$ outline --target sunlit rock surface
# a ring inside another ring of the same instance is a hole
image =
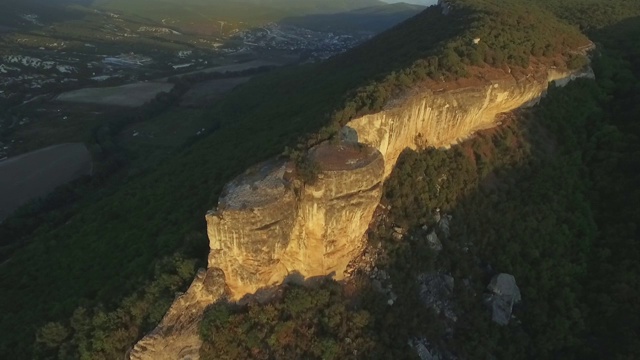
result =
[[[314,183],[303,186],[301,182],[293,179],[291,163],[265,163],[251,169],[227,186],[216,210],[206,214],[211,249],[208,266],[223,269],[233,299],[253,293],[263,287],[280,284],[289,276],[306,278],[331,274],[337,279],[342,279],[347,265],[364,247],[363,235],[380,198],[384,166],[381,154],[375,149],[365,145],[351,144],[326,144],[313,148],[308,155],[318,167],[318,178]]]
[[[563,86],[570,80],[580,76],[585,77],[593,76],[591,72],[577,73],[568,73],[551,70],[539,70],[519,78],[514,75],[494,74],[485,76],[484,80],[479,80],[471,86],[449,89],[418,89],[404,98],[401,103],[375,114],[365,116],[350,121],[343,131],[343,138],[373,146],[383,154],[385,162],[385,177],[391,173],[400,154],[405,148],[447,147],[467,138],[479,130],[495,126],[497,114],[536,104],[547,91],[549,82],[554,81]]]

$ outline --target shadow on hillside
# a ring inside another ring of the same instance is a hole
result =
[[[279,299],[288,285],[292,285],[312,287],[316,287],[331,279],[335,276],[335,272],[324,276],[320,276],[306,277],[296,270],[295,270],[285,277],[281,284],[260,288],[254,293],[245,295],[234,303],[241,306],[252,302],[265,303],[273,300],[274,299]]]
[[[590,35],[598,39],[598,42],[605,42],[605,47],[614,48],[627,49],[635,60],[631,62],[633,68],[636,73],[640,72],[640,51],[637,47],[634,38],[623,35],[636,32],[637,34],[640,27],[640,16],[636,16],[625,19],[612,25],[591,31]]]

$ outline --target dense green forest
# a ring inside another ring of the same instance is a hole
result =
[[[456,276],[472,278],[479,293],[487,283],[473,262],[477,256],[501,271],[515,273],[528,305],[517,314],[524,325],[506,329],[493,327],[478,304],[462,293],[460,306],[468,316],[456,326],[455,337],[441,340],[443,331],[428,311],[420,312],[413,282],[398,283],[399,306],[387,307],[385,301],[362,285],[362,299],[346,301],[341,289],[330,283],[317,290],[288,289],[282,301],[265,307],[218,309],[202,332],[205,339],[230,321],[238,327],[256,328],[252,343],[238,344],[241,339],[225,337],[239,356],[253,350],[261,356],[281,358],[278,352],[298,346],[295,351],[310,357],[365,358],[373,352],[385,358],[402,358],[411,353],[406,343],[409,336],[426,335],[440,346],[450,347],[471,358],[492,353],[501,358],[591,357],[632,354],[639,348],[633,332],[640,320],[633,304],[638,302],[637,228],[638,210],[634,207],[637,160],[638,79],[640,75],[638,18],[622,20],[640,12],[635,2],[619,0],[607,11],[577,14],[542,0],[540,8],[523,1],[459,0],[454,17],[432,8],[357,48],[320,65],[291,68],[262,75],[211,106],[206,115],[217,130],[160,165],[74,205],[61,222],[54,211],[12,241],[22,243],[20,249],[0,265],[0,308],[4,315],[0,321],[0,353],[5,358],[57,358],[118,359],[141,335],[153,328],[171,302],[174,291],[184,289],[208,251],[203,214],[214,205],[223,185],[250,165],[282,152],[285,146],[305,148],[333,135],[339,126],[355,116],[379,110],[389,100],[419,81],[437,81],[472,75],[472,67],[527,67],[532,56],[561,65],[572,58],[571,49],[587,43],[578,28],[558,20],[553,13],[578,25],[603,46],[594,62],[599,81],[583,81],[553,92],[538,110],[521,115],[527,119],[473,143],[473,157],[462,147],[446,152],[432,150],[405,155],[386,187],[386,201],[394,204],[391,218],[409,228],[424,224],[436,205],[455,215],[451,244],[435,259],[420,244],[390,242],[382,229],[371,241],[381,241],[390,255],[384,262],[393,279],[411,279],[405,275],[442,267]],[[430,176],[448,170],[452,183],[434,197]],[[292,328],[267,328],[251,314],[278,319]],[[317,323],[309,317],[333,312],[344,322]],[[463,252],[456,242],[473,242],[472,252]],[[215,351],[222,344],[210,343],[202,351]],[[482,46],[472,47],[472,39],[480,36]],[[575,0],[576,7],[596,2]],[[488,175],[499,179],[485,186]],[[302,301],[299,311],[289,306]],[[308,342],[298,336],[305,329]],[[413,175],[424,170],[422,181]],[[540,133],[550,138],[541,144]],[[353,343],[346,344],[345,330]]]

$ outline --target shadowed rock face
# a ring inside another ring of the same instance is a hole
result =
[[[319,165],[318,180],[311,185],[296,180],[292,164],[274,161],[255,166],[227,185],[217,207],[206,215],[210,243],[209,268],[219,280],[224,276],[231,298],[236,299],[266,287],[279,284],[293,274],[309,277],[329,275],[342,280],[347,264],[365,247],[364,235],[381,196],[382,183],[391,172],[399,155],[404,149],[428,146],[446,147],[470,136],[478,130],[495,126],[496,114],[535,104],[546,91],[549,82],[557,80],[561,85],[578,76],[592,76],[591,72],[580,74],[563,73],[540,68],[521,78],[505,73],[490,78],[486,76],[474,85],[440,90],[419,89],[390,105],[384,111],[352,120],[343,130],[340,144],[321,144],[307,154]],[[130,355],[135,360],[176,359],[198,359],[197,350],[201,344],[196,331],[206,306],[223,295],[222,291],[207,290],[197,278],[187,293],[176,301],[157,329],[135,346]]]
[[[186,293],[178,296],[158,326],[135,345],[128,357],[133,360],[144,360],[148,359],[159,360],[192,360],[199,359],[199,351],[202,345],[199,335],[199,325],[205,309],[223,296],[225,289],[224,275],[221,270],[213,268],[206,270],[200,270]]]
[[[513,275],[501,273],[493,277],[490,283],[487,287],[489,293],[484,296],[485,305],[491,310],[492,320],[493,321],[500,325],[507,325],[511,318],[513,307],[513,305],[521,301],[521,294]]]

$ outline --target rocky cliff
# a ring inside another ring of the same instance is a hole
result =
[[[224,271],[231,296],[236,299],[265,287],[279,284],[286,278],[306,278],[331,274],[340,280],[348,263],[362,248],[362,237],[380,198],[384,167],[383,157],[376,148],[360,144],[327,144],[312,149],[308,155],[319,168],[318,178],[313,185],[304,185],[294,177],[292,164],[281,162],[268,162],[252,168],[226,186],[217,208],[206,215],[210,244],[209,267],[217,267]]]
[[[417,89],[382,112],[361,117],[350,121],[342,131],[343,139],[370,145],[378,149],[383,155],[385,162],[385,177],[390,174],[400,153],[406,148],[433,147],[447,147],[473,135],[476,131],[495,126],[497,114],[528,106],[535,105],[546,92],[550,81],[562,86],[575,77],[593,77],[591,70],[578,72],[566,72],[553,69],[538,68],[529,73],[520,75],[501,72],[485,72],[478,78],[455,84],[446,84],[436,87]]]
[[[497,114],[536,103],[547,90],[549,82],[556,80],[563,83],[578,76],[592,76],[592,72],[576,73],[562,72],[540,66],[520,76],[507,71],[488,71],[464,82],[436,84],[426,84],[390,104],[384,111],[352,120],[342,129],[340,142],[322,144],[312,149],[308,155],[318,167],[318,179],[313,185],[303,184],[296,175],[292,164],[274,160],[253,167],[226,186],[216,208],[206,215],[210,243],[209,270],[201,273],[186,293],[178,298],[156,330],[139,342],[131,352],[131,359],[196,359],[200,341],[197,334],[197,327],[205,307],[223,295],[222,284],[226,283],[228,297],[236,299],[286,281],[328,275],[341,279],[348,264],[365,246],[364,235],[381,196],[382,183],[392,170],[399,155],[404,149],[428,146],[445,147],[470,136],[477,130],[493,126]]]

